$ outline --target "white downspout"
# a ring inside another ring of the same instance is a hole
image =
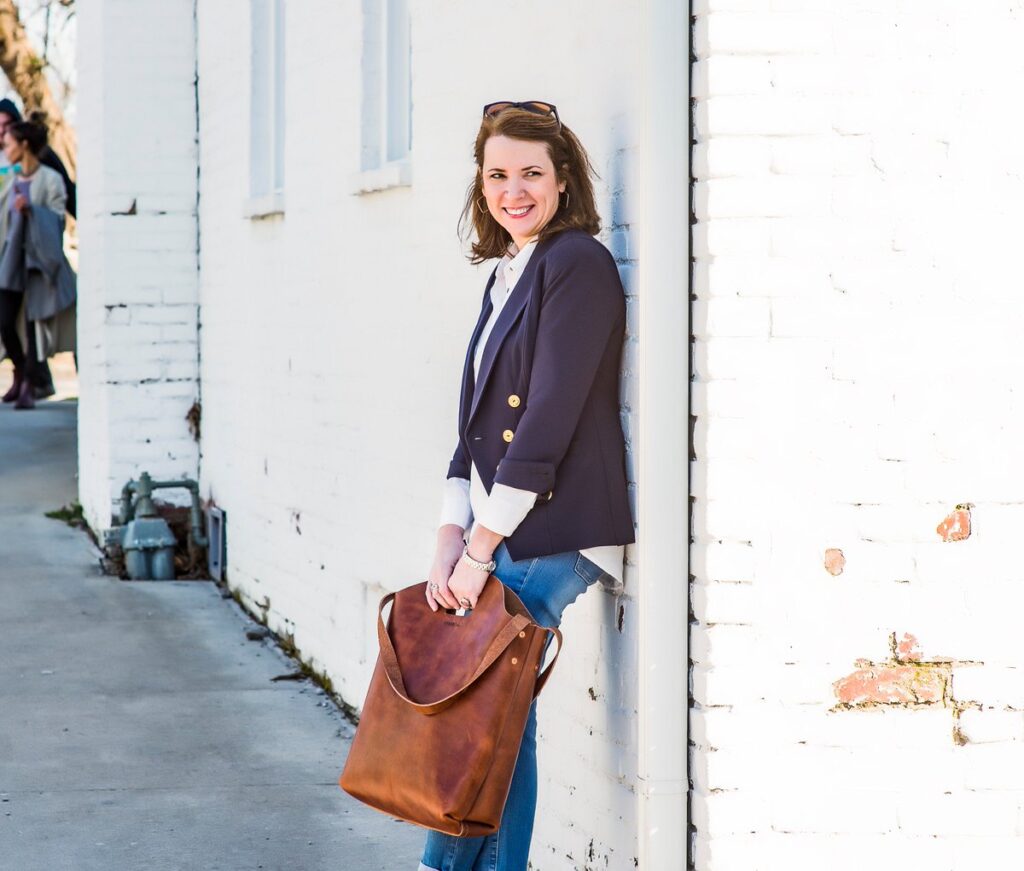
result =
[[[689,326],[690,201],[689,4],[680,0],[645,0],[642,25],[641,172],[639,244],[639,432],[634,447],[638,463],[639,659],[638,786],[640,871],[669,871],[687,868],[687,803],[689,459]]]

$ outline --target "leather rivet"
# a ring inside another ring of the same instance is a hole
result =
[[[518,658],[514,657],[511,660],[511,664],[513,665],[517,665],[518,663]]]
[[[520,638],[524,638],[526,635],[525,631],[521,631],[519,634],[519,636]]]

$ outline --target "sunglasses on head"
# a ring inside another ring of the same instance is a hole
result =
[[[561,131],[561,123],[555,105],[542,101],[533,100],[524,102],[502,101],[491,103],[484,106],[483,111],[483,117],[494,118],[505,110],[514,108],[540,115],[553,117],[558,126],[559,132]]]

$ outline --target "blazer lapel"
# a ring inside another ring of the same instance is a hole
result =
[[[534,251],[516,285],[501,311],[485,346],[481,360],[479,376],[472,394],[473,400],[467,423],[471,420],[476,411],[502,344],[524,308],[531,295],[533,275],[546,243],[540,243]],[[470,359],[469,367],[472,374],[472,363]]]
[[[460,429],[463,433],[468,422],[470,406],[474,395],[474,371],[473,362],[476,345],[493,308],[490,292],[496,278],[497,268],[494,269],[486,285],[483,297],[483,304],[479,318],[471,338],[464,366],[462,390],[460,397],[459,419],[461,424]]]

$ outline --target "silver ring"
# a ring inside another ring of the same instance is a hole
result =
[[[435,592],[439,590],[439,585],[432,583],[428,586],[431,592]]]
[[[462,598],[458,601],[463,607],[468,608],[471,606],[471,601],[466,598]]]

